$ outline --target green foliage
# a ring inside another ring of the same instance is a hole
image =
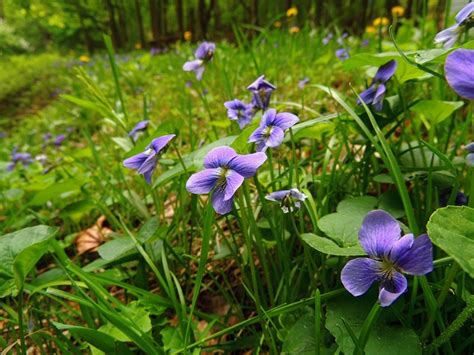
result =
[[[431,217],[427,225],[428,232],[434,244],[444,251],[456,261],[470,276],[474,278],[474,209],[469,207],[448,206],[448,207],[437,210]]]

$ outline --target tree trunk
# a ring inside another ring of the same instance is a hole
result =
[[[79,21],[81,29],[81,33],[83,34],[85,43],[87,50],[90,55],[93,51],[93,46],[92,39],[90,35],[90,31],[86,28],[84,20],[84,13],[82,9],[79,1],[75,2],[74,3],[76,8],[76,12],[79,18]],[[0,5],[2,1],[3,0],[0,0]]]
[[[121,43],[125,45],[128,41],[127,24],[124,5],[123,0],[120,0],[120,4],[117,4],[118,8],[118,12],[119,26],[120,31]]]
[[[111,31],[112,41],[113,43],[116,48],[120,48],[121,47],[120,36],[117,25],[115,17],[115,10],[111,0],[105,0],[106,6],[108,11],[109,19],[109,26]]]
[[[153,39],[152,40],[154,46],[158,46],[159,45],[160,33],[160,29],[159,16],[157,0],[149,0],[150,14],[150,18],[152,30]]]
[[[183,0],[176,0],[175,2],[176,18],[177,16],[178,29],[180,36],[182,36],[185,30],[184,29],[183,7]]]
[[[146,48],[147,44],[145,40],[145,36],[144,29],[143,20],[141,11],[140,0],[135,0],[136,19],[137,23],[137,27],[140,43],[142,48]]]
[[[201,36],[202,38],[206,38],[207,30],[206,8],[206,5],[205,0],[198,0],[198,9],[199,25]]]

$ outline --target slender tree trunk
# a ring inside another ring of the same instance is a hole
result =
[[[258,26],[258,0],[252,0],[251,3],[251,23],[257,26]]]
[[[74,2],[76,8],[76,12],[79,18],[79,21],[81,29],[81,33],[83,34],[86,47],[89,54],[93,53],[93,47],[92,40],[90,35],[90,31],[86,28],[83,15],[83,11],[81,8],[80,2],[78,2],[80,1]],[[2,1],[3,0],[0,0],[0,5]]]
[[[316,25],[321,26],[325,23],[324,18],[325,20],[324,1],[325,0],[316,0],[316,7],[315,20]]]
[[[158,8],[157,0],[149,0],[150,14],[150,18],[152,30],[153,39],[152,39],[154,47],[159,45],[160,33],[160,28]]]
[[[119,27],[120,31],[121,43],[125,46],[128,41],[127,24],[124,5],[123,0],[119,0],[121,1],[117,4],[118,9],[118,13]]]
[[[406,18],[411,18],[412,16],[413,0],[408,0],[406,8],[406,10],[405,14]]]
[[[184,32],[184,27],[183,8],[183,0],[176,0],[175,3],[175,7],[177,20],[178,26],[178,30],[180,34],[181,37]]]
[[[206,5],[205,0],[198,0],[198,9],[199,25],[201,36],[202,38],[206,38],[207,30],[206,8]]]
[[[143,20],[141,11],[141,7],[140,0],[135,0],[135,5],[136,17],[137,27],[139,38],[141,45],[142,48],[146,48],[147,44],[145,40],[145,36],[144,29]]]
[[[109,26],[111,31],[112,41],[113,43],[116,48],[120,48],[121,47],[120,36],[117,25],[115,17],[115,10],[111,0],[105,0],[106,6],[108,11],[109,19]]]

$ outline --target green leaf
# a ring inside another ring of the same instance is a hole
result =
[[[44,204],[48,201],[57,199],[61,198],[62,195],[66,193],[75,193],[79,191],[80,187],[79,181],[72,179],[61,182],[54,183],[45,189],[37,193],[30,202],[29,204],[35,206],[40,206]]]
[[[342,247],[336,244],[333,240],[326,238],[310,233],[305,233],[300,236],[308,245],[317,250],[323,253],[331,255],[344,256],[358,256],[366,254],[362,248],[358,245],[348,246]]]
[[[306,355],[315,354],[316,346],[315,325],[314,314],[307,313],[300,318],[290,329],[284,340],[283,345],[282,354],[299,354]]]
[[[429,123],[437,124],[443,121],[464,105],[463,101],[455,101],[427,100],[420,100],[414,105],[410,107],[410,110],[417,113],[425,118],[428,122],[424,123],[428,125],[428,129],[430,127]]]
[[[433,243],[455,259],[458,264],[474,279],[474,209],[466,206],[449,206],[445,208],[439,209],[433,213],[427,225],[427,231]]]
[[[53,325],[60,330],[67,330],[76,336],[76,337],[84,339],[86,342],[98,349],[106,353],[114,353],[116,347],[114,338],[107,334],[103,332],[93,329],[79,326],[75,326],[59,323],[52,321]]]
[[[130,251],[135,250],[135,246],[134,242],[131,238],[127,237],[118,237],[100,246],[98,250],[99,255],[104,259],[108,261],[116,260],[122,257]],[[137,236],[137,240],[142,243],[149,241],[155,234],[158,230],[159,226],[159,222],[157,218],[153,217],[148,220],[143,226],[140,230]]]
[[[341,246],[346,247],[358,245],[358,233],[365,215],[376,207],[377,203],[376,197],[366,196],[345,199],[339,203],[336,213],[332,213],[321,218],[318,223],[319,229]]]
[[[26,228],[19,231],[4,235],[0,237],[0,279],[2,282],[0,289],[0,297],[4,297],[11,294],[15,294],[17,289],[21,288],[27,275],[42,256],[47,252],[49,240],[54,237],[57,232],[57,228],[40,225],[38,226]]]
[[[150,331],[152,327],[150,317],[150,312],[136,302],[131,302],[124,311],[122,311],[124,317],[126,317],[132,321],[141,332],[146,333]],[[111,323],[107,323],[99,328],[99,331],[103,332],[110,335],[118,341],[127,342],[132,340],[118,328]]]
[[[164,350],[168,352],[178,351],[178,350],[183,348],[184,344],[182,337],[178,328],[168,326],[163,329],[160,333],[162,337],[164,346]]]
[[[339,297],[328,302],[326,317],[326,327],[335,338],[342,354],[353,354],[355,346],[344,324],[344,321],[357,336],[359,336],[365,319],[370,311],[373,301],[370,297],[354,298],[349,296],[347,297]],[[370,333],[365,349],[365,354],[390,355],[417,355],[422,353],[421,348],[421,344],[415,332],[411,329],[396,325],[388,324],[382,314],[380,318],[374,325]]]
[[[130,151],[134,147],[132,142],[131,142],[130,138],[118,137],[112,137],[111,139],[115,142],[117,146],[121,148],[125,151],[127,152]]]

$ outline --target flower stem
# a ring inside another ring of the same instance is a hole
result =
[[[26,355],[27,351],[26,350],[26,346],[25,339],[23,321],[23,288],[22,286],[19,290],[18,297],[18,317],[19,335],[21,347],[21,354]]]
[[[363,354],[364,349],[366,345],[371,331],[376,321],[377,320],[381,310],[381,307],[378,301],[376,301],[365,321],[362,328],[361,332],[359,336],[359,340],[360,348],[358,353]]]

